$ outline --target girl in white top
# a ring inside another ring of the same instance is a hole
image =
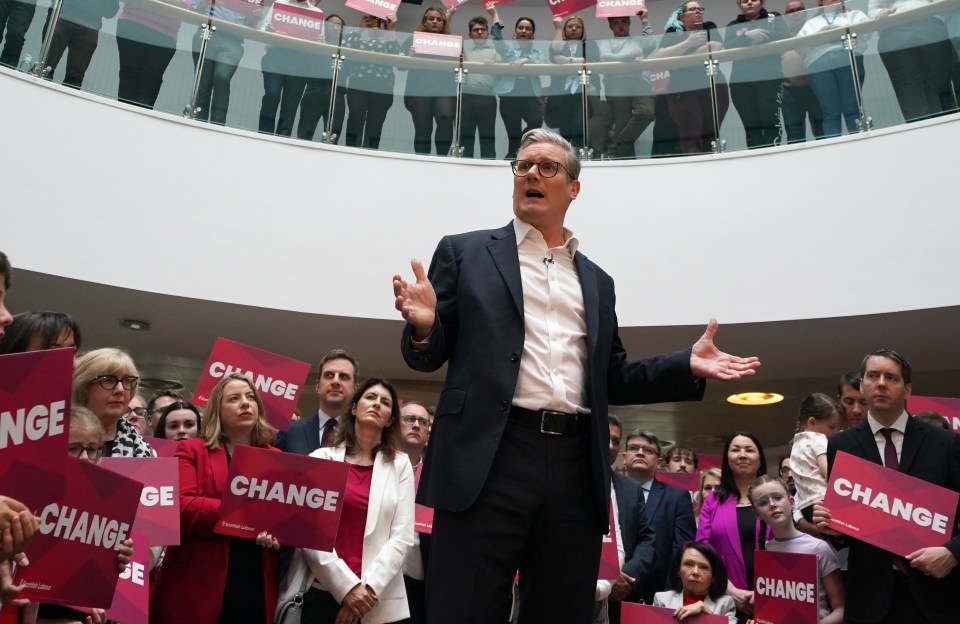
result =
[[[790,465],[796,488],[796,507],[807,521],[812,523],[812,511],[814,503],[822,501],[826,491],[828,469],[826,456],[827,448],[827,438],[839,430],[843,416],[842,408],[833,398],[821,393],[814,393],[805,397],[800,404],[797,433],[792,442]]]
[[[835,553],[826,542],[799,531],[794,525],[791,514],[793,501],[790,496],[785,482],[778,478],[763,475],[753,482],[748,490],[748,496],[758,519],[772,530],[775,539],[759,544],[762,550],[808,554],[815,554],[817,558],[819,578],[818,589],[819,624],[842,624],[844,617],[845,594],[839,566]],[[763,536],[767,533],[763,529],[759,535]]]

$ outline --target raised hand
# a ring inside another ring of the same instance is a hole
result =
[[[714,337],[717,332],[718,326],[716,319],[711,318],[704,334],[693,346],[690,360],[691,370],[694,376],[725,381],[731,381],[754,375],[761,362],[757,357],[749,357],[745,358],[728,354],[719,350],[714,343]]]
[[[415,329],[413,338],[418,341],[425,340],[429,335],[435,322],[437,301],[436,294],[426,275],[420,259],[413,258],[411,264],[416,281],[412,283],[403,280],[399,274],[393,275],[393,287],[395,298],[395,307],[401,314],[405,321],[412,325]]]

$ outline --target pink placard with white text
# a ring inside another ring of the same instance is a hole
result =
[[[672,485],[691,492],[695,492],[699,490],[700,473],[673,472],[659,471],[656,474],[656,479],[664,483]]]
[[[148,537],[135,531],[132,535],[134,542],[134,553],[125,571],[120,574],[112,603],[106,613],[109,620],[126,624],[148,624],[149,618],[149,576],[150,542]]]
[[[433,33],[419,32],[414,32],[411,50],[417,54],[426,54],[450,57],[459,58],[462,48],[462,37],[458,35],[449,35]]]
[[[31,509],[37,509],[63,496],[69,432],[74,349],[56,349],[0,356],[0,473],[3,477],[2,494],[21,502]]]
[[[179,441],[153,437],[148,437],[144,437],[146,441],[156,453],[158,457],[169,458],[173,458],[179,445]]]
[[[754,617],[756,624],[805,624],[817,622],[819,617],[819,572],[816,554],[809,554],[763,551],[756,551],[754,564],[755,568]]]
[[[595,17],[599,18],[622,17],[629,17],[637,15],[638,12],[645,8],[645,0],[597,0]]]
[[[433,508],[417,503],[415,505],[415,531],[421,533],[428,534],[432,533],[433,520],[434,516],[434,512]],[[422,462],[415,467],[415,489],[419,489],[420,478],[423,464]]]
[[[302,5],[294,4],[277,0],[273,6],[270,22],[274,32],[301,39],[315,41],[322,40],[324,27],[324,14],[320,9],[306,3]]]
[[[102,459],[100,466],[114,472],[136,480],[142,483],[140,502],[133,530],[146,536],[152,546],[180,545],[180,537],[179,459],[174,458],[137,458],[117,457]]]
[[[921,548],[942,545],[951,538],[959,493],[884,467],[843,452],[838,452],[833,465],[824,504],[830,511],[832,517],[830,527],[842,533],[902,556],[908,555]]]
[[[595,5],[598,0],[547,0],[550,10],[554,17],[564,17],[578,12]]]
[[[47,504],[39,511],[40,527],[27,550],[31,565],[17,569],[15,583],[27,586],[19,597],[48,603],[98,608],[111,604],[118,577],[117,551],[121,542],[129,536],[136,517],[142,486],[138,481],[121,476],[87,461],[70,457],[67,462],[65,493],[57,502]]]
[[[389,15],[396,15],[399,9],[400,4],[400,0],[347,0],[345,6],[365,14],[372,15],[385,20]]]
[[[309,373],[310,364],[222,338],[217,338],[196,388],[193,402],[200,406],[206,406],[212,389],[223,377],[231,373],[238,373],[250,379],[259,391],[265,406],[269,423],[282,431],[287,430],[304,383]]]
[[[447,9],[459,7],[461,5],[467,2],[469,0],[441,0],[441,4]]]
[[[621,607],[621,624],[677,624],[677,620],[674,616],[676,609],[646,605],[628,602],[622,602]],[[683,624],[729,624],[729,619],[724,616],[713,614],[700,614],[687,617],[683,620]]]
[[[220,508],[220,519],[214,530],[218,533],[253,539],[262,531],[270,532],[282,545],[326,551],[333,550],[342,510],[342,505],[349,467],[347,463],[242,445],[236,447]]]
[[[907,399],[907,406],[909,413],[914,414],[924,411],[932,411],[936,412],[947,419],[953,431],[960,432],[960,398],[933,397],[917,396],[912,396]]]

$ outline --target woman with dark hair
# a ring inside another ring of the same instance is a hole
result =
[[[349,108],[349,113],[346,120],[345,142],[347,146],[379,149],[384,122],[394,100],[395,73],[393,65],[362,61],[350,61],[348,51],[342,70],[349,82],[346,98]],[[372,15],[365,15],[361,19],[359,28],[344,36],[342,44],[344,48],[374,52],[384,55],[399,55],[400,48],[393,33],[397,20],[396,15],[391,15],[385,20]]]
[[[411,115],[414,127],[414,149],[417,154],[429,155],[431,151],[431,134],[436,148],[436,156],[445,156],[449,154],[453,135],[453,123],[456,100],[455,75],[451,67],[447,70],[419,69],[408,69],[404,100],[405,106]],[[430,7],[424,13],[420,23],[414,31],[447,35],[451,34],[450,19],[457,8],[451,7],[445,11],[439,7]],[[419,55],[412,50],[413,36],[404,47],[404,54],[450,61],[448,57],[429,55]],[[434,122],[437,128],[434,134]]]
[[[80,329],[75,320],[69,314],[45,311],[29,311],[17,314],[0,339],[0,355],[50,349],[67,348],[79,350],[81,341]]]
[[[657,592],[652,605],[676,609],[674,616],[680,621],[702,613],[728,616],[730,624],[736,624],[736,607],[732,598],[726,595],[727,577],[723,561],[715,549],[708,544],[699,542],[687,542],[680,547],[674,555],[668,572],[667,583],[670,591]]]
[[[171,440],[180,441],[197,437],[201,427],[201,414],[196,406],[188,402],[176,402],[164,407],[154,429],[156,437]]]
[[[724,562],[728,578],[727,593],[733,598],[739,615],[751,616],[753,607],[753,556],[758,544],[767,539],[767,535],[760,536],[760,525],[755,516],[748,495],[748,488],[757,477],[767,472],[765,455],[759,439],[751,433],[735,432],[728,437],[724,445],[721,470],[721,482],[705,500],[702,505],[696,539],[708,543],[715,548]]]
[[[176,452],[179,461],[181,520],[181,545],[168,547],[151,588],[149,621],[156,624],[190,622],[196,624],[225,624],[235,622],[271,624],[277,597],[279,544],[267,532],[260,533],[254,540],[217,534],[213,531],[220,519],[220,504],[228,478],[230,462],[238,446],[244,445],[270,449],[276,430],[267,423],[262,399],[252,382],[242,375],[234,373],[224,377],[210,392],[202,437],[181,441]]]
[[[410,459],[399,450],[400,405],[394,388],[387,380],[372,378],[363,383],[353,397],[351,410],[340,420],[334,446],[317,450],[310,456],[349,463],[349,470],[340,525],[333,553],[298,548],[281,589],[280,609],[302,592],[302,621],[317,624],[355,624],[361,620],[368,624],[395,622],[410,616],[401,568],[407,552],[413,544],[414,480]]]
[[[508,137],[507,159],[512,160],[519,151],[522,136],[528,131],[542,126],[541,95],[542,87],[540,77],[528,74],[506,74],[498,81],[497,92],[500,96],[499,109]],[[487,3],[486,8],[491,18],[491,34],[497,49],[504,61],[517,68],[529,63],[542,64],[546,62],[542,51],[534,45],[535,21],[527,16],[516,19],[513,44],[506,44],[503,40],[504,25],[497,12],[495,4]]]

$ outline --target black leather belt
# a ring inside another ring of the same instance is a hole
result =
[[[550,410],[532,410],[512,405],[509,414],[509,420],[524,427],[533,428],[546,435],[573,435],[585,432],[587,427],[588,414],[573,414]]]

